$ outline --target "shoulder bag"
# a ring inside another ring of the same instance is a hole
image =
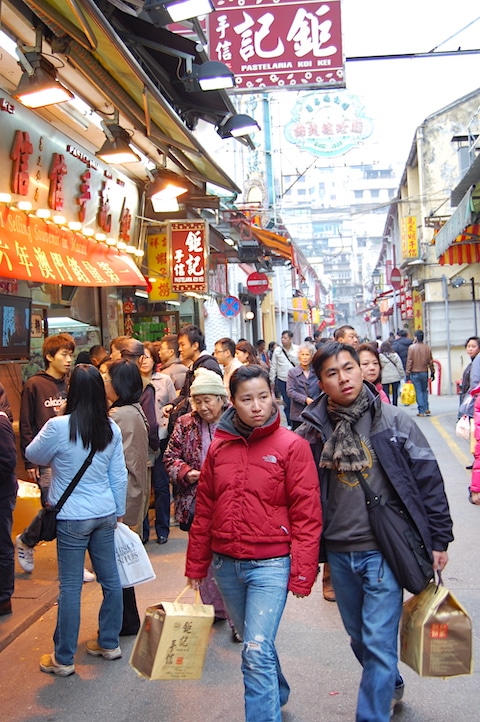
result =
[[[54,507],[46,507],[41,509],[30,525],[29,529],[32,534],[36,534],[37,539],[36,543],[43,541],[51,541],[57,537],[57,515],[72,492],[91,463],[95,452],[91,450],[81,467],[67,487]]]
[[[381,551],[401,587],[414,594],[419,594],[434,576],[433,566],[433,559],[428,551],[414,522],[400,500],[391,499],[383,503],[381,495],[375,494],[359,470],[356,474],[364,494],[369,518],[373,533],[377,541]]]

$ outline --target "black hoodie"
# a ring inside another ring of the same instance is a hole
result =
[[[36,467],[25,459],[25,449],[41,429],[48,419],[56,416],[57,410],[67,397],[67,387],[66,378],[56,379],[45,371],[41,371],[30,378],[25,385],[22,392],[20,412],[20,446],[26,469]]]

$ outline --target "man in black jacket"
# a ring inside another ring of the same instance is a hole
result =
[[[339,343],[326,344],[315,354],[312,364],[324,394],[307,407],[301,415],[306,423],[296,431],[310,441],[319,466],[324,524],[322,543],[329,563],[338,606],[355,655],[363,668],[357,704],[357,722],[389,722],[394,706],[403,696],[404,684],[398,670],[398,627],[402,610],[403,591],[381,551],[371,527],[364,494],[357,477],[359,471],[373,491],[384,500],[399,499],[415,523],[433,562],[433,569],[443,570],[448,560],[447,548],[452,538],[452,523],[441,474],[433,453],[418,426],[402,409],[382,403],[374,387],[363,380],[357,353],[351,346]]]
[[[190,388],[193,382],[196,370],[201,367],[214,371],[222,377],[222,371],[216,359],[205,350],[206,346],[204,336],[201,330],[196,325],[188,325],[181,328],[178,335],[178,346],[180,359],[185,365],[189,365],[190,367],[186,374],[184,383],[179,395],[175,403],[166,405],[163,410],[165,414],[169,415],[168,433],[171,434],[175,422],[177,418],[187,412],[191,411],[190,399]]]
[[[11,538],[13,518],[13,511],[16,503],[17,483],[15,472],[16,462],[16,449],[15,438],[11,422],[6,412],[0,409],[0,616],[7,615],[12,612],[11,600],[14,590],[14,546]]]
[[[403,329],[399,329],[397,332],[398,339],[392,343],[392,347],[395,352],[399,355],[403,366],[405,370],[406,367],[409,346],[412,344],[412,340],[408,338],[407,330]]]

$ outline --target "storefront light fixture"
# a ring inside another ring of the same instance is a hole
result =
[[[7,193],[0,193],[0,203],[8,204],[12,202],[12,198],[11,194]]]
[[[211,0],[165,0],[162,2],[152,0],[148,3],[151,8],[162,7],[167,13],[173,23],[206,15],[214,11],[214,6]]]
[[[148,292],[142,289],[136,289],[134,295],[138,297],[148,299],[149,297],[149,296]]]
[[[170,212],[178,210],[178,198],[189,190],[188,184],[185,180],[175,173],[167,169],[160,169],[153,175],[153,179],[148,188],[147,194],[151,201],[154,212]]]
[[[98,242],[105,242],[107,237],[105,233],[100,232],[95,234],[95,240]]]
[[[19,63],[24,69],[20,82],[12,96],[29,108],[38,108],[65,102],[73,99],[75,95],[58,80],[56,67],[49,61],[36,49],[25,52],[18,46],[17,51],[19,58]]]
[[[49,218],[51,214],[50,210],[41,208],[36,210],[36,215],[37,217],[45,220]]]
[[[131,244],[127,244],[124,250],[125,250],[125,252],[129,254],[134,255],[136,251],[136,247],[135,246]]]
[[[65,216],[59,214],[55,214],[57,215],[52,216],[52,220],[55,224],[60,225],[64,225],[66,224],[66,220]]]
[[[140,157],[133,149],[130,144],[131,136],[126,130],[116,123],[109,123],[103,122],[102,126],[106,136],[106,140],[100,150],[95,153],[96,157],[105,162],[111,164],[120,164],[141,161]]]
[[[135,249],[134,255],[139,258],[143,258],[144,254],[144,250],[139,248]]]
[[[82,231],[83,235],[87,237],[93,237],[95,233],[94,229],[90,227],[84,227]]]
[[[29,201],[18,201],[17,204],[17,208],[20,210],[28,212],[32,210],[32,203]]]
[[[242,137],[248,135],[253,132],[260,130],[260,127],[256,120],[245,114],[229,115],[221,122],[217,128],[217,132],[222,139]]]
[[[116,239],[112,237],[107,237],[106,242],[107,245],[112,247],[117,246],[117,239]]]
[[[82,223],[78,221],[71,221],[67,223],[68,227],[71,231],[80,231],[82,227]]]
[[[225,64],[218,61],[206,61],[200,65],[198,64],[187,63],[187,72],[181,79],[185,89],[189,92],[218,90],[223,89],[230,89],[235,87],[235,79],[233,73]]]
[[[117,249],[121,251],[123,251],[127,248],[127,244],[124,241],[120,240],[117,243]]]

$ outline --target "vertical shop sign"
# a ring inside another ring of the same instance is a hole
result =
[[[402,230],[402,254],[404,258],[417,258],[419,254],[418,251],[417,226],[417,221],[416,216],[408,216],[403,219]]]
[[[341,24],[341,0],[329,0],[325,2],[314,0],[224,0],[215,0],[216,11],[208,16],[211,57],[226,64],[235,75],[237,91],[256,92],[260,90],[286,88],[296,89],[314,87],[345,87]]]
[[[170,223],[172,283],[172,291],[177,292],[185,292],[192,291],[207,292],[206,256],[207,252],[207,226],[206,221],[180,221]]]
[[[175,300],[179,297],[177,294],[172,292],[169,264],[168,241],[166,229],[165,231],[156,231],[147,235],[147,254],[148,276],[157,279],[152,283],[152,287],[149,293],[149,299],[152,303],[156,301]]]

